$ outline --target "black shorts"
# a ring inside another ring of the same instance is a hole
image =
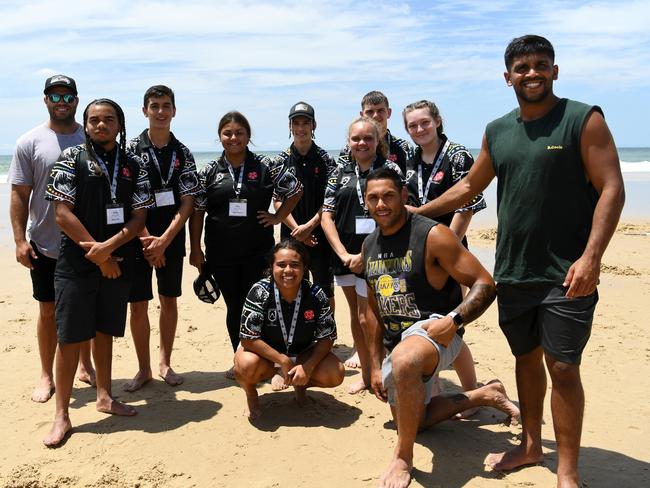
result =
[[[39,250],[34,242],[29,241],[38,259],[30,258],[34,269],[30,270],[30,274],[32,282],[33,292],[33,298],[40,302],[52,302],[55,300],[54,281],[54,272],[57,260],[44,255]]]
[[[590,336],[595,306],[598,301],[597,291],[587,297],[565,298],[566,287],[548,284],[497,284],[499,324],[509,343],[513,355],[522,356],[541,346],[546,354],[558,361],[573,364],[580,364],[582,353]]]
[[[127,302],[131,288],[131,280],[123,276],[116,279],[108,279],[103,277],[98,273],[93,273],[89,275],[71,277],[55,275],[54,281],[55,293],[55,317],[58,342],[65,344],[82,342],[95,337],[97,331],[116,337],[124,336],[126,320]]]
[[[320,245],[316,247],[307,247],[310,258],[310,270],[312,277],[312,282],[320,286],[323,290],[328,298],[332,298],[334,295],[333,280],[333,274],[331,264],[331,248],[327,245]]]
[[[182,283],[183,263],[184,257],[180,256],[175,258],[167,258],[165,267],[155,269],[156,273],[158,294],[167,297],[180,297],[182,293],[181,281]],[[153,300],[152,279],[153,269],[145,259],[141,258],[135,260],[132,289],[128,300],[130,303]]]

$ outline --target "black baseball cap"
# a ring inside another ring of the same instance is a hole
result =
[[[205,263],[203,263],[199,276],[194,280],[193,285],[194,292],[201,301],[212,304],[216,302],[220,296],[220,291],[218,285],[209,270]]]
[[[314,108],[306,102],[301,101],[293,105],[290,110],[289,115],[289,121],[295,117],[299,116],[303,116],[307,117],[312,120],[315,120],[315,115]]]
[[[48,78],[45,83],[44,94],[47,94],[50,89],[57,86],[60,86],[68,88],[72,91],[75,96],[78,95],[75,80],[70,77],[64,75],[55,75]]]

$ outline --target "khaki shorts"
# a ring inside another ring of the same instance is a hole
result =
[[[403,340],[411,336],[419,336],[424,338],[435,346],[439,355],[439,360],[435,370],[432,375],[421,378],[425,389],[425,405],[429,403],[432,397],[433,386],[437,383],[439,372],[452,364],[460,352],[464,340],[456,333],[449,346],[445,347],[429,337],[427,333],[422,327],[428,320],[417,322],[403,332],[401,338]],[[392,373],[392,367],[391,354],[388,354],[382,364],[382,380],[388,396],[388,403],[395,406],[396,400],[396,393]],[[430,318],[437,318],[434,314]]]

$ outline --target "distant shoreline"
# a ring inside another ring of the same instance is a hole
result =
[[[628,157],[632,152],[645,153],[650,157],[650,147],[635,146],[627,147],[619,146],[618,148],[620,160],[629,163],[650,162],[650,159],[640,159],[637,157],[625,158],[620,155],[620,151],[624,151],[628,153]],[[254,147],[250,150],[257,153],[278,153],[287,148],[277,149],[265,149]],[[215,146],[214,150],[204,151],[193,151],[194,155],[205,154],[210,154],[221,153],[221,149]],[[341,148],[330,148],[325,150],[332,155],[338,155]],[[468,148],[471,154],[476,158],[480,151],[480,148]],[[11,153],[7,154],[0,154],[0,159],[13,157]]]

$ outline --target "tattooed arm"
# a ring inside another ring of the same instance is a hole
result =
[[[462,316],[464,324],[467,324],[480,316],[490,305],[496,297],[496,287],[494,281],[489,273],[480,263],[477,258],[464,248],[454,233],[445,226],[439,225],[431,230],[427,238],[426,260],[427,274],[430,281],[436,281],[435,273],[443,286],[447,274],[459,283],[471,288],[463,301],[453,310]],[[442,318],[431,320],[427,325],[426,329],[430,337],[445,346],[449,345],[457,329],[449,315]]]

